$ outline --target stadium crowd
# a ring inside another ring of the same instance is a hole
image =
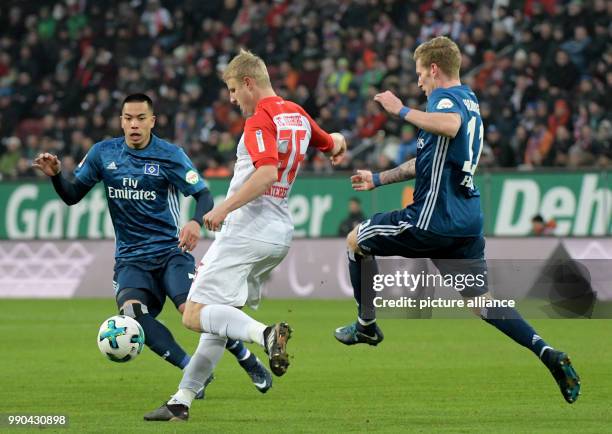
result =
[[[374,0],[206,0],[104,0],[26,1],[6,0],[0,6],[0,171],[4,180],[38,175],[29,167],[34,156],[43,150],[60,154],[66,172],[70,172],[97,140],[120,135],[119,103],[127,93],[145,91],[155,100],[156,135],[179,143],[206,177],[231,175],[234,154],[244,122],[237,108],[232,106],[219,72],[242,46],[265,58],[273,84],[282,96],[300,103],[326,130],[345,132],[351,151],[344,165],[347,170],[368,166],[386,169],[416,155],[415,129],[387,115],[371,98],[380,90],[391,89],[410,106],[424,106],[425,98],[417,85],[412,56],[415,46],[432,36],[446,35],[457,41],[463,53],[463,75],[479,96],[485,131],[480,167],[516,167],[524,169],[543,166],[608,166],[612,157],[609,95],[612,84],[612,2],[544,0],[540,1]],[[303,170],[317,172],[331,171],[328,161],[312,152],[304,163]]]

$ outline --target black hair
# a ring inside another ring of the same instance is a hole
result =
[[[532,218],[532,222],[544,223],[544,219],[543,218],[539,213]]]
[[[135,102],[145,102],[148,106],[152,113],[153,111],[153,103],[150,97],[147,95],[143,93],[135,93],[129,95],[125,97],[122,103],[121,107],[123,111],[123,109],[126,103]]]

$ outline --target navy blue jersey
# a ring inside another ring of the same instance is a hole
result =
[[[108,205],[116,236],[116,259],[144,258],[164,254],[177,247],[178,241],[180,212],[178,190],[186,196],[191,195],[207,187],[190,160],[181,148],[153,135],[149,145],[143,149],[138,150],[128,147],[124,137],[105,140],[97,143],[92,147],[75,172],[76,179],[91,187],[101,180],[104,184]]]
[[[420,130],[417,138],[416,179],[413,204],[408,207],[407,211],[413,225],[420,229],[429,231],[441,235],[453,237],[465,237],[482,235],[483,221],[480,203],[480,194],[472,181],[482,149],[483,139],[483,125],[476,96],[468,86],[461,85],[448,88],[437,88],[428,97],[427,112],[458,113],[461,117],[461,125],[456,136],[452,139]]]

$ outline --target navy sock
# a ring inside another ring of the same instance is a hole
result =
[[[508,307],[495,307],[486,309],[486,317],[481,317],[487,322],[495,327],[521,345],[531,350],[537,356],[541,359],[546,349],[551,348],[521,316],[516,309]]]
[[[170,331],[161,323],[148,313],[143,313],[139,304],[133,304],[136,320],[142,327],[145,334],[145,344],[154,352],[173,365],[182,369],[188,364],[190,357],[175,340]]]
[[[243,342],[239,340],[228,339],[226,345],[226,349],[232,353],[243,367],[248,366],[256,362],[256,356],[253,354],[245,347]]]
[[[353,254],[348,252],[348,265],[351,283],[353,288],[354,296],[358,306],[358,328],[362,331],[371,331],[375,326],[376,315],[373,301],[375,294],[372,285],[373,275],[378,273],[378,267],[374,257],[370,256],[365,257],[358,254]]]

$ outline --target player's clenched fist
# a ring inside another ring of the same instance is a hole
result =
[[[331,133],[330,135],[332,138],[334,143],[334,147],[332,151],[332,154],[330,158],[332,165],[336,165],[340,163],[344,157],[347,149],[347,143],[344,136],[339,133]]]
[[[354,190],[359,191],[366,191],[371,190],[375,188],[372,177],[372,172],[367,170],[357,170],[355,175],[351,176],[351,183]]]
[[[49,153],[42,153],[37,156],[34,160],[32,166],[40,170],[48,176],[53,176],[57,175],[60,171],[61,165],[60,161],[57,156]]]

